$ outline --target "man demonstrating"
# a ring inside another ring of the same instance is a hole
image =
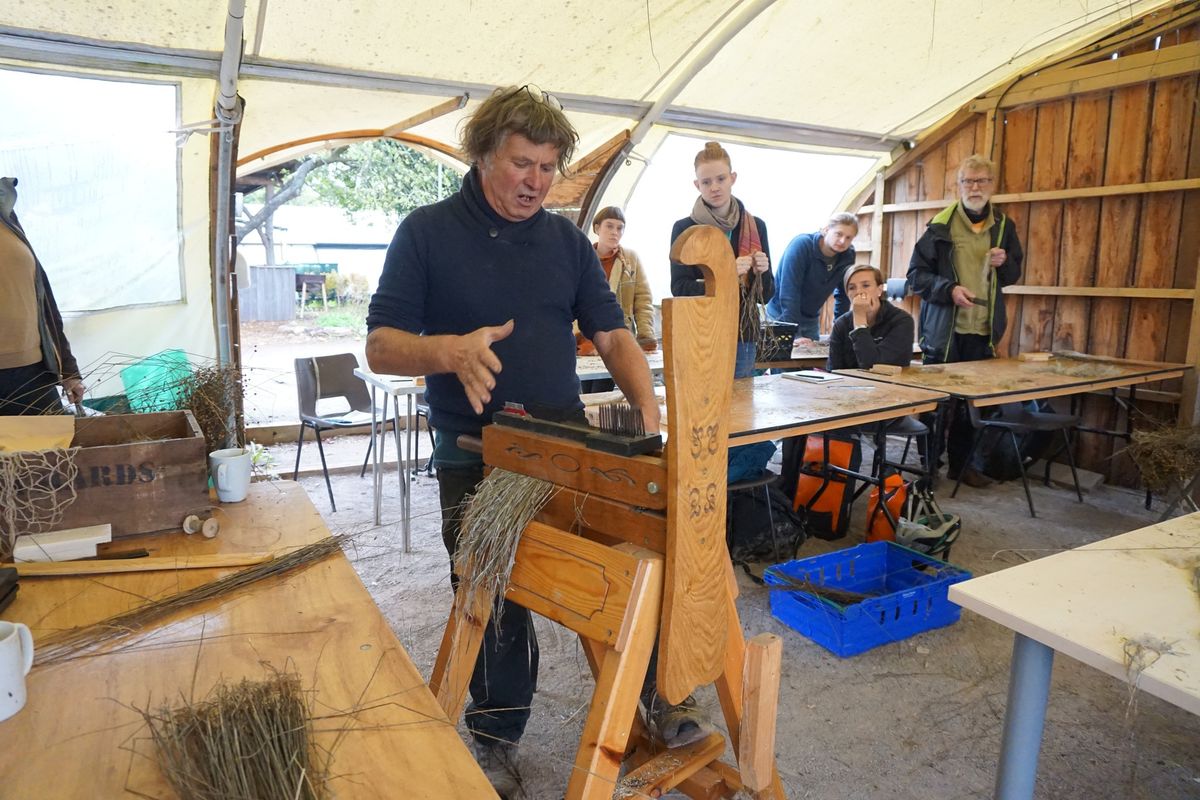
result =
[[[994,190],[994,163],[982,156],[973,154],[965,159],[957,172],[961,199],[935,216],[914,248],[907,279],[912,292],[922,298],[920,317],[920,341],[926,364],[981,360],[995,357],[995,346],[1006,330],[1006,312],[1000,289],[1020,279],[1023,253],[1012,221],[989,204]],[[973,436],[964,406],[956,403],[947,441],[949,476],[957,479],[961,471],[963,483],[979,488],[992,482],[972,464],[964,464]]]
[[[774,320],[798,324],[796,339],[815,340],[819,339],[819,318],[822,307],[831,294],[835,294],[835,318],[849,310],[849,302],[842,292],[845,270],[855,263],[855,251],[851,244],[858,230],[857,217],[845,212],[833,215],[822,229],[816,232],[797,236],[789,244],[779,264],[776,293],[767,306],[768,317]]]
[[[61,383],[71,403],[80,403],[86,390],[64,333],[62,319],[53,296],[47,276],[32,249],[15,213],[17,178],[0,178],[0,415],[37,415],[63,412],[56,386]]]
[[[848,269],[844,281],[845,295],[850,298],[851,312],[839,316],[833,324],[829,345],[828,369],[869,369],[878,364],[889,364],[903,367],[911,363],[914,325],[911,315],[882,298],[886,288],[880,269],[868,264],[861,264]]]
[[[464,129],[463,145],[473,164],[456,196],[414,211],[401,223],[388,250],[379,287],[370,304],[366,353],[371,370],[384,373],[427,376],[426,398],[436,436],[434,455],[443,512],[442,534],[453,564],[460,524],[459,505],[484,477],[481,457],[456,446],[459,434],[477,436],[506,401],[521,403],[536,414],[582,420],[573,321],[592,342],[630,404],[641,413],[647,432],[659,431],[659,412],[647,363],[609,286],[588,238],[566,218],[543,211],[542,204],[557,172],[569,162],[578,137],[555,99],[532,86],[497,90],[473,115]],[[501,797],[517,792],[516,746],[528,719],[537,665],[530,612],[506,600],[498,613],[499,625],[488,625],[470,686],[472,701],[466,717],[477,759]]]

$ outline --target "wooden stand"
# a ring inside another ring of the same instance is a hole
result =
[[[578,633],[597,683],[565,797],[572,799],[658,795],[675,788],[695,798],[730,797],[742,790],[758,798],[785,798],[774,763],[774,734],[781,652],[779,637],[760,635],[747,648],[735,606],[736,586],[725,543],[728,418],[734,360],[738,295],[734,259],[725,236],[715,228],[700,225],[686,230],[673,247],[671,259],[703,269],[706,296],[663,301],[668,441],[663,456],[622,457],[590,450],[575,442],[491,425],[483,433],[485,463],[551,481],[563,487],[523,534],[506,597]],[[664,752],[652,743],[635,714],[654,641],[659,641],[657,691],[667,702],[679,703],[699,686],[714,682],[739,770],[718,760],[727,746],[718,733],[690,746]],[[430,679],[430,688],[450,719],[459,719],[492,606],[460,588]],[[633,769],[618,783],[619,769],[628,757]]]

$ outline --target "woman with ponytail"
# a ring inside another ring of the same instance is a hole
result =
[[[695,186],[699,193],[690,215],[674,224],[671,236],[672,245],[684,230],[696,224],[712,225],[725,232],[735,256],[741,291],[737,353],[734,378],[752,376],[755,357],[755,346],[760,333],[759,307],[774,296],[775,284],[771,269],[766,225],[762,220],[751,215],[740,200],[731,193],[738,174],[732,171],[729,153],[716,142],[708,142],[695,158]],[[671,289],[674,296],[695,296],[705,293],[700,268],[671,262]]]

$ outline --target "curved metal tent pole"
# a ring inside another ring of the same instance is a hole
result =
[[[777,0],[748,0],[721,30],[717,31],[690,61],[681,65],[674,77],[633,129],[629,139],[611,161],[608,168],[599,177],[586,208],[580,209],[581,226],[585,227],[582,221],[591,219],[617,167],[642,140],[654,124],[658,122],[674,100],[695,77],[735,36],[773,4]]]

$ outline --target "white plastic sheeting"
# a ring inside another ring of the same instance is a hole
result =
[[[181,301],[184,293],[178,206],[178,150],[172,129],[178,126],[178,86],[171,83],[136,83],[0,70],[0,107],[18,111],[0,116],[0,173],[19,178],[17,211],[41,261],[52,271],[57,303],[63,312],[99,311],[126,306]],[[78,120],[108,120],[108,124],[80,126]],[[42,102],[45,97],[56,97],[59,103]],[[119,121],[111,116],[119,109]]]

